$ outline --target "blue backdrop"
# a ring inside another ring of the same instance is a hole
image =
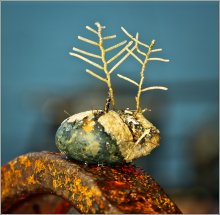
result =
[[[147,163],[148,160],[139,160],[137,164],[150,171],[157,180],[165,187],[181,187],[192,186],[196,181],[196,172],[194,163],[194,152],[191,148],[200,135],[209,128],[210,132],[198,142],[202,144],[196,149],[197,153],[201,147],[207,154],[212,148],[218,151],[218,31],[218,2],[2,2],[2,122],[2,143],[2,164],[23,153],[31,151],[54,150],[54,138],[56,127],[50,134],[44,124],[48,125],[57,110],[81,111],[91,109],[91,103],[96,104],[86,87],[94,87],[102,85],[83,71],[89,66],[67,54],[75,46],[89,50],[88,46],[77,40],[78,34],[93,39],[92,34],[85,29],[86,24],[94,28],[94,22],[98,21],[106,26],[106,35],[118,34],[117,42],[126,38],[119,28],[123,26],[134,35],[138,31],[142,40],[148,42],[155,38],[157,48],[163,48],[163,52],[154,55],[169,58],[171,63],[152,62],[147,70],[146,77],[146,83],[167,86],[170,91],[153,93],[153,101],[160,100],[155,104],[160,106],[160,115],[156,114],[156,119],[159,128],[161,121],[162,134],[161,147],[153,152],[149,161],[155,167],[151,169]],[[135,79],[137,75],[133,70],[137,70],[138,64],[131,60],[121,66],[118,72],[127,74]],[[73,107],[63,105],[60,109],[54,106],[54,101],[61,100],[65,97],[71,98],[76,100]],[[130,85],[122,80],[117,82],[122,87],[129,89]],[[41,145],[42,141],[45,137],[46,132],[49,144]],[[151,106],[152,111],[158,107]],[[129,98],[133,99],[132,92]],[[63,116],[58,119],[63,121]],[[87,104],[84,100],[88,100]]]

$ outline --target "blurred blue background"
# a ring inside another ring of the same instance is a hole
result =
[[[219,106],[218,81],[219,58],[218,51],[219,43],[218,2],[3,2],[1,6],[2,12],[2,89],[1,93],[2,99],[1,159],[2,165],[17,156],[27,152],[47,150],[56,151],[54,144],[54,138],[56,130],[61,122],[67,117],[64,110],[72,114],[91,109],[102,108],[105,102],[107,89],[102,83],[85,73],[86,68],[94,68],[68,54],[74,46],[92,52],[92,46],[85,44],[77,39],[78,34],[95,40],[93,35],[85,29],[86,24],[94,28],[94,24],[97,20],[107,27],[105,31],[107,35],[117,34],[114,44],[128,38],[119,30],[122,25],[133,35],[138,31],[141,40],[149,43],[153,39],[157,40],[155,48],[163,48],[163,52],[154,53],[156,57],[170,58],[170,63],[151,62],[146,71],[145,86],[159,85],[167,86],[170,91],[150,91],[142,96],[142,107],[148,107],[153,110],[145,114],[161,131],[161,146],[155,150],[150,155],[135,162],[153,176],[159,183],[173,198],[185,213],[218,213],[218,154],[219,150],[218,145],[218,110]],[[139,65],[131,56],[112,76],[118,108],[135,107],[134,98],[137,89],[128,83],[117,78],[116,74],[120,73],[138,80],[139,74]]]

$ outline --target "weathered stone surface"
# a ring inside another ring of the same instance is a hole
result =
[[[125,110],[121,110],[105,112],[100,110],[93,110],[80,113],[71,116],[62,122],[56,133],[56,144],[59,150],[69,158],[80,161],[86,162],[92,164],[96,164],[100,163],[105,164],[122,164],[124,161],[129,162],[146,155],[150,154],[153,149],[159,146],[160,138],[160,133],[158,129],[144,117],[141,113],[135,114],[135,111]]]
[[[50,193],[61,197],[77,210],[81,213],[134,213],[182,213],[175,204],[167,195],[151,176],[145,173],[140,169],[130,164],[119,165],[113,167],[109,166],[87,165],[82,164],[72,161],[68,161],[58,153],[41,152],[39,153],[31,153],[22,155],[2,166],[1,179],[2,205],[2,212],[8,212],[16,204],[18,205],[21,200],[25,201],[29,197],[35,194],[46,194]]]

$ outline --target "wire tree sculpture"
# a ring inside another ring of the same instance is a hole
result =
[[[169,60],[161,58],[154,58],[150,57],[151,53],[160,51],[163,49],[153,49],[155,43],[155,39],[148,45],[140,41],[137,33],[135,37],[130,34],[122,27],[122,31],[129,37],[130,43],[125,40],[115,45],[105,48],[104,44],[106,40],[113,39],[117,35],[103,36],[104,26],[97,22],[95,22],[96,30],[86,25],[86,29],[98,36],[98,42],[79,36],[78,39],[95,46],[99,48],[99,54],[92,53],[73,47],[74,52],[70,52],[71,55],[80,59],[94,66],[103,72],[103,77],[86,68],[86,72],[105,83],[107,85],[109,94],[105,106],[104,110],[91,110],[72,115],[62,122],[56,133],[56,144],[59,150],[67,156],[68,158],[88,163],[116,164],[120,164],[124,162],[129,162],[140,157],[147,155],[160,144],[160,131],[149,121],[141,114],[145,111],[141,109],[140,104],[141,93],[154,89],[167,90],[166,87],[159,86],[143,87],[145,70],[149,61],[159,61],[168,62]],[[141,64],[140,77],[139,83],[118,73],[119,77],[133,84],[139,88],[136,97],[136,110],[115,110],[115,105],[114,94],[111,81],[111,74],[131,55]],[[123,47],[112,57],[107,59],[107,53],[119,47]],[[111,102],[113,110],[108,111]],[[95,61],[91,60],[85,56],[97,59]],[[139,46],[145,49],[145,51],[140,51]],[[109,65],[114,62],[114,65]]]
[[[95,23],[97,30],[94,29],[86,25],[86,29],[95,34],[98,36],[98,42],[79,36],[78,35],[78,39],[82,41],[93,45],[98,47],[100,52],[100,55],[94,54],[77,48],[73,47],[73,51],[80,53],[81,54],[70,52],[69,54],[82,60],[86,62],[103,71],[105,75],[105,77],[103,77],[88,69],[86,69],[86,72],[98,79],[107,84],[109,93],[110,100],[112,104],[112,108],[114,109],[115,107],[115,103],[114,94],[111,81],[111,75],[116,68],[130,55],[130,52],[127,53],[126,52],[133,42],[134,41],[131,41],[127,43],[127,39],[117,44],[107,48],[104,47],[104,42],[107,40],[116,38],[116,35],[107,36],[103,37],[103,31],[105,28],[105,26],[103,26],[98,22]],[[119,52],[109,59],[107,59],[106,54],[107,53],[119,47],[123,46],[124,45],[125,45]],[[81,55],[80,54],[89,56],[93,58],[96,58],[101,60],[101,65],[96,63]],[[109,64],[116,60],[121,54],[126,53],[122,58],[110,68]],[[131,53],[135,48],[134,46],[131,50]]]
[[[169,89],[167,87],[159,86],[154,86],[143,88],[142,88],[144,81],[144,75],[146,67],[149,61],[156,61],[169,62],[169,60],[168,59],[158,58],[151,58],[150,55],[151,53],[156,52],[162,51],[162,49],[153,49],[153,47],[155,44],[155,40],[152,40],[150,44],[151,45],[148,45],[144,43],[139,40],[139,35],[140,34],[136,33],[136,37],[133,37],[125,28],[121,27],[122,31],[133,41],[135,42],[135,46],[131,49],[128,48],[130,47],[126,47],[126,51],[138,61],[141,65],[140,75],[140,79],[139,83],[129,78],[119,74],[117,74],[118,76],[119,77],[137,86],[138,87],[138,91],[135,100],[136,98],[136,110],[135,114],[144,112],[146,110],[145,108],[142,112],[140,105],[140,101],[141,93],[147,91],[157,89],[161,90],[165,90]],[[139,49],[139,45],[143,47],[148,50],[145,52],[144,52]],[[139,54],[143,56],[144,56],[143,60],[136,54],[132,51],[136,51]]]
[[[115,108],[115,101],[114,94],[111,81],[111,75],[115,69],[128,58],[129,55],[133,56],[141,65],[140,76],[139,83],[127,77],[120,74],[117,74],[119,78],[121,78],[133,84],[138,87],[137,94],[135,98],[136,102],[136,108],[135,115],[138,113],[143,113],[146,109],[141,109],[140,105],[141,93],[146,91],[158,89],[161,90],[167,90],[167,87],[159,86],[154,86],[143,88],[144,78],[146,68],[149,61],[156,61],[169,62],[169,59],[158,58],[154,58],[150,57],[151,53],[162,51],[162,48],[154,49],[153,48],[155,44],[155,40],[151,41],[150,45],[144,43],[139,40],[139,35],[137,32],[135,37],[130,34],[125,28],[121,27],[121,30],[131,39],[130,43],[125,40],[117,44],[107,48],[104,47],[104,42],[107,40],[116,38],[116,35],[107,36],[103,37],[103,30],[106,28],[98,22],[96,22],[95,25],[98,29],[96,30],[86,25],[86,29],[98,36],[98,42],[91,40],[81,36],[78,36],[78,39],[82,41],[93,45],[98,47],[100,52],[99,55],[92,53],[73,47],[74,52],[70,52],[69,54],[82,60],[103,71],[106,77],[101,76],[90,70],[86,69],[87,73],[107,84],[109,98],[106,103],[105,107],[105,111],[107,113],[110,101],[114,110]],[[122,46],[124,46],[119,52],[109,59],[107,59],[106,54],[111,51]],[[79,54],[82,54],[100,60],[100,64],[97,63]],[[110,64],[125,53],[127,53],[111,67]],[[147,51],[141,51],[139,46],[142,46]],[[130,47],[134,41],[135,45],[131,48]],[[143,56],[142,59],[138,56]]]

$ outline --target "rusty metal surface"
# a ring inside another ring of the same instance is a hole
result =
[[[2,212],[7,212],[12,206],[36,193],[50,193],[61,197],[67,201],[81,213],[134,213],[182,213],[175,204],[167,195],[151,176],[145,173],[140,169],[130,164],[126,164],[112,167],[108,166],[86,165],[67,160],[58,153],[42,152],[22,155],[11,161],[2,167],[1,179],[2,201]]]
[[[58,196],[51,194],[36,194],[27,198],[22,201],[18,202],[18,203],[13,205],[7,212],[7,213],[12,214],[65,214],[70,212],[71,210],[71,206],[69,202],[65,200]]]

